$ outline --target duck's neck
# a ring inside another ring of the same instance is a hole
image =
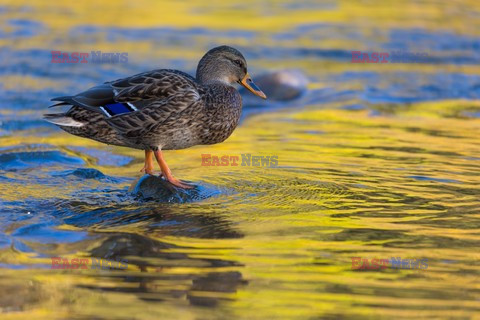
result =
[[[231,79],[223,72],[222,72],[220,67],[207,63],[202,63],[202,60],[197,67],[196,78],[199,83],[206,85],[213,83],[220,83],[231,86]]]
[[[198,72],[196,77],[197,81],[203,85],[216,84],[220,83],[226,85],[231,86],[230,82],[228,78],[229,77],[219,75],[211,74],[198,74]]]

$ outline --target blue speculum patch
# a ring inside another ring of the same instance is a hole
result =
[[[103,107],[113,116],[114,115],[131,112],[132,110],[129,106],[123,103],[117,103],[113,104],[108,104]]]

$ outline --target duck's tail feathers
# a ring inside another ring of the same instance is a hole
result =
[[[60,97],[56,97],[51,99],[50,101],[59,101],[63,103],[72,104],[74,104],[74,96],[62,96]]]
[[[61,102],[54,104],[48,107],[51,108],[59,106],[70,105],[71,105],[70,103],[66,102]]]
[[[64,105],[68,105],[77,106],[94,112],[101,113],[103,113],[101,109],[97,107],[91,106],[82,101],[81,100],[78,96],[64,96],[60,97],[57,97],[50,100],[53,101],[58,101],[60,102],[50,107],[54,107]]]
[[[70,127],[81,127],[85,125],[85,123],[79,122],[68,116],[64,113],[58,113],[56,114],[44,114],[43,116],[45,120],[49,122],[59,126]]]

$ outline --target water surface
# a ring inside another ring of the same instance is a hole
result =
[[[371,318],[469,318],[480,315],[479,271],[480,115],[480,9],[475,1],[448,2],[410,1],[401,6],[395,1],[374,2],[372,6],[360,1],[294,2],[153,2],[88,1],[74,4],[32,1],[3,4],[0,8],[0,102],[0,310],[2,319],[270,319]],[[198,185],[193,194],[133,194],[128,189],[140,176],[143,152],[108,146],[68,135],[40,119],[52,97],[74,93],[101,82],[160,67],[178,68],[193,73],[197,62],[206,50],[221,43],[238,47],[247,58],[252,76],[275,69],[296,68],[311,79],[308,92],[296,101],[266,103],[245,95],[245,115],[241,125],[225,143],[165,153],[174,175]],[[352,50],[428,52],[430,60],[423,64],[350,64]],[[127,64],[51,64],[51,50],[129,52]],[[352,257],[387,259],[427,259],[429,267],[423,270],[352,270]],[[96,270],[53,270],[51,257],[126,260],[128,269]],[[202,154],[238,156],[278,156],[278,166],[202,166]]]

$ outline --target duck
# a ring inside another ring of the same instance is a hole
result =
[[[154,157],[161,171],[160,175],[174,186],[187,189],[194,187],[174,177],[163,155],[163,151],[183,149],[198,145],[209,145],[223,142],[230,136],[239,123],[242,110],[242,98],[234,85],[238,83],[255,95],[263,99],[268,98],[253,81],[247,70],[247,62],[241,52],[232,47],[224,45],[209,50],[199,61],[195,77],[179,70],[167,69],[157,69],[98,85],[75,95],[58,97],[51,99],[55,104],[49,107],[70,107],[66,112],[50,113],[44,114],[44,119],[73,135],[94,140],[106,144],[144,150],[145,160],[141,172],[150,175],[154,174]]]

